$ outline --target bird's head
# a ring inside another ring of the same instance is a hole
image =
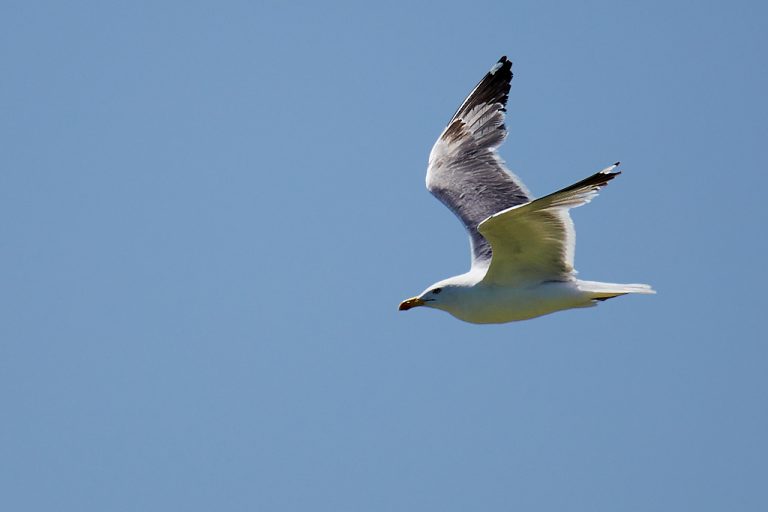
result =
[[[424,306],[439,309],[447,309],[456,297],[459,286],[444,281],[434,284],[429,287],[419,295],[405,300],[401,302],[398,309],[401,311],[405,311],[415,307]]]

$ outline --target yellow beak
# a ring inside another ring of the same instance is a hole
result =
[[[405,311],[418,306],[422,306],[426,303],[418,297],[413,297],[401,302],[398,309],[401,311]]]

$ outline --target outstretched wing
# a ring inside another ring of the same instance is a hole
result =
[[[455,214],[462,222],[469,234],[474,266],[479,263],[486,264],[490,261],[492,254],[491,246],[476,228],[483,220],[500,211],[530,201],[529,193],[521,181],[508,170],[496,151],[507,135],[504,119],[512,75],[511,68],[512,64],[506,57],[502,57],[483,78],[459,108],[433,147],[430,155],[426,181],[428,190]]]
[[[536,200],[504,210],[493,215],[479,225],[479,233],[487,239],[493,250],[493,257],[483,280],[484,283],[511,286],[551,280],[561,281],[572,279],[574,271],[573,264],[575,241],[575,233],[568,209],[588,203],[597,194],[599,190],[620,173],[613,170],[620,164],[616,164],[564,189]]]

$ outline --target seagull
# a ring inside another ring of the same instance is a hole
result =
[[[621,284],[577,280],[574,265],[575,231],[568,210],[588,203],[610,181],[620,174],[618,162],[572,185],[535,200],[521,180],[507,169],[497,150],[507,135],[504,120],[512,76],[512,64],[504,55],[482,79],[457,110],[431,150],[426,178],[427,189],[460,219],[469,235],[472,260],[469,272],[434,283],[419,295],[403,301],[398,308],[402,311],[421,306],[443,310],[463,321],[481,324],[520,321],[567,309],[590,307],[608,299],[627,294],[654,294],[654,290],[647,284]]]

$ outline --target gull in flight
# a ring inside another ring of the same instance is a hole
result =
[[[427,189],[459,218],[469,234],[472,257],[471,269],[466,273],[437,282],[420,294],[401,303],[400,311],[422,306],[443,310],[462,320],[473,323],[502,323],[529,319],[561,310],[594,306],[601,301],[630,293],[655,294],[649,285],[608,283],[578,280],[573,266],[575,233],[568,209],[586,204],[610,181],[620,174],[617,163],[572,185],[535,200],[521,181],[506,168],[496,151],[507,135],[504,119],[512,75],[512,63],[503,56],[483,78],[458,109],[434,145],[430,154],[426,180]]]

